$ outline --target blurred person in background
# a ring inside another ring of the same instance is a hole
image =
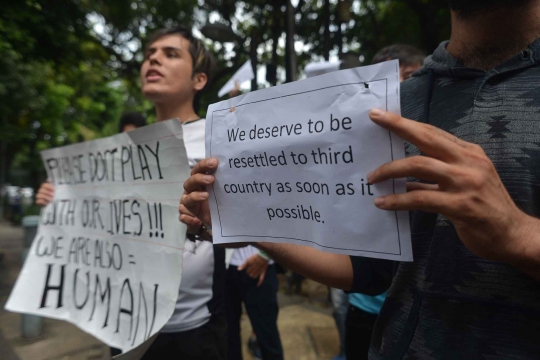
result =
[[[332,314],[334,318],[338,332],[340,343],[340,353],[333,358],[333,360],[345,360],[348,358],[347,345],[347,328],[346,328],[348,316],[349,301],[348,296],[343,290],[337,288],[329,287],[330,295],[330,301],[333,308]]]
[[[147,125],[147,122],[145,118],[141,113],[135,112],[125,112],[121,117],[119,123],[118,132],[121,133],[130,131]]]
[[[400,66],[400,81],[404,81],[410,78],[414,72],[418,71],[422,66],[426,57],[426,53],[412,45],[404,44],[394,44],[383,48],[376,53],[372,61],[372,64],[377,64],[386,61],[395,60],[399,60]]]
[[[277,325],[277,321],[279,309],[277,299],[277,293],[279,285],[274,262],[264,253],[252,246],[234,249],[227,272],[227,289],[225,299],[229,334],[229,355],[228,360],[242,360],[241,332],[240,325],[243,302],[252,326],[255,337],[251,336],[249,347],[255,357],[265,360],[283,360],[283,350]]]

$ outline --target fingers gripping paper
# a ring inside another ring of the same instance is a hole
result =
[[[211,105],[207,117],[206,146],[207,156],[219,158],[215,184],[211,188],[210,203],[214,239],[215,243],[258,241],[292,243],[312,246],[331,252],[406,261],[412,260],[408,213],[380,211],[372,203],[377,196],[405,192],[405,180],[391,180],[373,186],[366,181],[368,173],[385,163],[404,157],[404,140],[372,123],[368,115],[370,109],[375,107],[400,114],[399,67],[397,60],[377,65],[341,71],[252,93]]]
[[[171,120],[108,138],[44,151],[42,155],[48,175],[55,187],[54,200],[43,209],[39,229],[21,273],[6,305],[6,310],[29,313],[70,321],[109,345],[129,351],[150,338],[159,331],[172,315],[180,284],[185,226],[178,221],[178,201],[183,191],[183,184],[190,171],[183,140],[181,123],[177,120]]]

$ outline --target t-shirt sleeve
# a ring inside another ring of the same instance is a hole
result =
[[[353,269],[353,285],[350,292],[352,293],[356,292],[372,296],[379,295],[388,290],[392,282],[394,265],[396,264],[394,261],[362,257],[350,256]]]

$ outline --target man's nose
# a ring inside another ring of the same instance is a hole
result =
[[[151,65],[157,64],[160,64],[160,56],[158,51],[157,51],[153,53],[149,56],[149,59]]]

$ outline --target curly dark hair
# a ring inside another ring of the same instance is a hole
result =
[[[141,113],[135,112],[125,112],[121,117],[119,121],[119,127],[118,131],[119,133],[123,131],[124,127],[127,125],[132,125],[138,128],[142,127],[148,124],[145,118]]]

